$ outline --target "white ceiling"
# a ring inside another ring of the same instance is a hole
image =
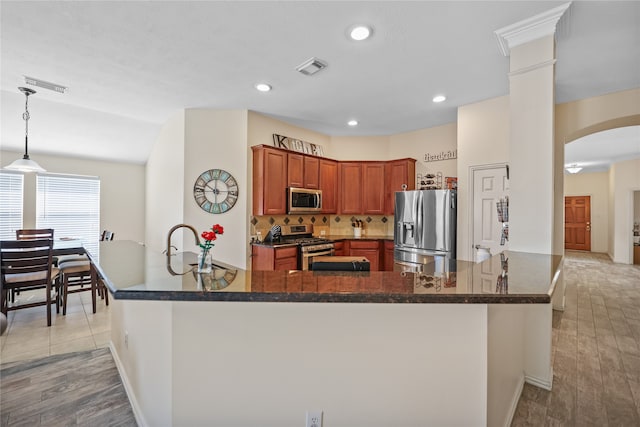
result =
[[[329,135],[387,135],[455,122],[458,106],[508,94],[508,58],[500,55],[494,31],[560,5],[563,1],[434,2],[360,1],[258,1],[164,1],[150,2],[87,1],[1,2],[0,6],[1,64],[1,149],[22,151],[24,138],[24,97],[16,88],[24,85],[24,74],[70,87],[65,95],[42,89],[30,99],[30,152],[145,163],[160,127],[173,115],[186,108],[249,109]],[[593,1],[573,3],[559,24],[557,38],[556,99],[560,103],[640,87],[640,2]],[[329,67],[312,77],[301,75],[294,68],[313,55],[327,62]],[[375,35],[362,43],[347,39],[346,29],[356,23],[371,24]],[[252,85],[260,81],[271,83],[273,92],[258,93]],[[432,96],[442,93],[449,97],[443,104],[432,104]],[[356,129],[345,124],[352,117],[361,122]]]
[[[628,126],[591,134],[571,142],[565,146],[565,165],[571,166],[576,165],[583,168],[581,173],[590,172],[598,172],[607,171],[611,164],[622,161],[640,158],[640,126]]]

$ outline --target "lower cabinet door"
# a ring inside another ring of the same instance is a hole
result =
[[[296,270],[297,268],[297,258],[293,257],[294,258],[290,257],[291,258],[284,258],[276,259],[274,263],[274,270]]]
[[[352,248],[350,251],[350,256],[360,256],[364,257],[368,259],[370,263],[370,271],[380,271],[380,263],[379,259],[380,257],[380,253],[379,249],[360,249]]]

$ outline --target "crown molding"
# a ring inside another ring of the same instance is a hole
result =
[[[560,6],[542,13],[494,31],[501,53],[505,56],[509,56],[512,48],[520,45],[555,33],[557,23],[565,12],[570,6],[572,2],[568,2]]]

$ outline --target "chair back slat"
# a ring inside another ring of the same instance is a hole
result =
[[[16,230],[16,239],[19,240],[44,239],[54,239],[54,229],[48,229],[24,229]]]

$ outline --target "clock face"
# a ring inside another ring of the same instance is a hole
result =
[[[198,177],[194,185],[194,197],[199,206],[207,212],[214,214],[218,214],[226,212],[234,206],[238,197],[238,185],[234,177],[226,171],[219,169],[212,169],[204,172]]]

